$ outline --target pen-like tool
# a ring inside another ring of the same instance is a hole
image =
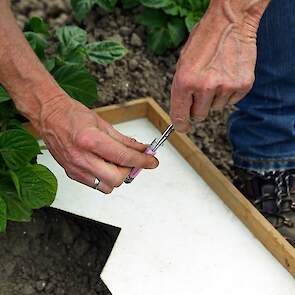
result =
[[[158,148],[163,145],[163,143],[167,140],[170,135],[174,130],[174,128],[173,124],[170,124],[159,139],[155,139],[149,146],[145,151],[145,154],[153,155],[153,157],[156,153]],[[132,168],[128,176],[125,180],[125,183],[131,183],[140,172],[143,169],[139,168]]]

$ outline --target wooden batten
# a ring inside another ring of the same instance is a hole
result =
[[[112,124],[115,124],[124,122],[144,117],[146,117],[148,103],[147,99],[143,98],[139,99],[138,99],[122,104],[108,106],[95,109],[96,113],[105,120]]]

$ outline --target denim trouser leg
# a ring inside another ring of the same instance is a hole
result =
[[[290,168],[295,168],[295,0],[272,0],[263,17],[259,28],[257,45],[258,47],[258,58],[255,72],[256,78],[253,89],[238,105],[238,111],[234,112],[229,121],[229,136],[233,149],[233,159],[236,166],[253,170],[264,172],[275,169],[282,170]]]

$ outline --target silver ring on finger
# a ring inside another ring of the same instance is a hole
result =
[[[99,185],[101,181],[97,178],[95,178],[93,188],[97,190],[98,190]]]

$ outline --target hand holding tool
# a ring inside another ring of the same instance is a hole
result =
[[[173,124],[170,124],[159,139],[154,139],[152,143],[148,146],[144,153],[147,154],[155,156],[153,155],[155,155],[158,148],[163,145],[163,143],[167,140],[170,135],[174,130],[174,128]],[[143,169],[139,168],[132,168],[128,176],[125,180],[125,183],[131,183],[140,172]]]

